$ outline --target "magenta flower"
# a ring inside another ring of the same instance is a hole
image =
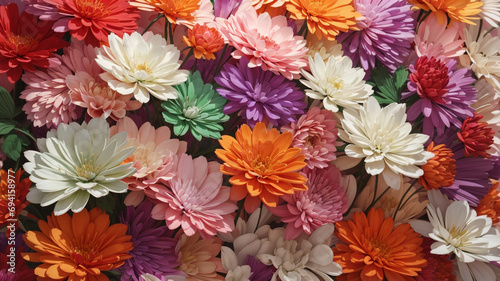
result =
[[[318,107],[313,107],[304,115],[300,117],[297,123],[292,123],[281,128],[283,132],[290,131],[293,136],[292,146],[301,149],[301,153],[305,156],[305,161],[309,168],[326,168],[330,162],[336,159],[336,150],[338,129],[336,127],[337,122],[333,119],[334,115],[333,112],[325,109],[321,109]]]
[[[348,208],[347,198],[341,173],[337,167],[332,165],[324,169],[314,169],[304,168],[303,172],[308,180],[307,182],[308,190],[304,191],[296,192],[292,195],[285,195],[281,197],[285,202],[274,208],[268,208],[272,213],[280,217],[283,222],[287,224],[285,232],[285,240],[293,240],[303,232],[310,234],[319,227],[328,223],[333,223],[342,220],[342,215]]]
[[[236,204],[229,200],[230,187],[222,186],[223,179],[220,170],[220,164],[216,162],[207,162],[206,158],[202,156],[194,159],[190,156],[186,154],[182,154],[177,165],[177,170],[174,177],[167,182],[168,188],[162,188],[146,190],[147,195],[156,199],[160,202],[153,208],[152,217],[159,220],[165,219],[168,227],[173,230],[181,226],[187,236],[192,236],[198,231],[204,239],[208,239],[217,234],[217,232],[226,233],[231,232],[234,228],[234,219],[232,214],[237,208]]]

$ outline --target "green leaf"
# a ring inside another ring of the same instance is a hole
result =
[[[2,151],[5,153],[7,157],[15,161],[17,161],[20,157],[22,149],[22,142],[20,138],[15,134],[9,134],[5,136],[4,141],[2,145]]]
[[[408,71],[403,67],[399,67],[395,72],[393,76],[383,67],[378,67],[373,70],[372,74],[372,78],[375,83],[374,84],[369,82],[369,84],[374,85],[375,92],[374,97],[378,100],[380,104],[398,103],[401,97],[401,93],[407,80],[408,75]]]
[[[3,119],[0,119],[0,135],[4,135],[9,133],[15,128],[17,124],[15,121]]]
[[[403,88],[407,81],[409,73],[403,66],[400,66],[395,72],[393,78],[394,84],[396,87],[398,92],[401,92]]]
[[[0,118],[12,119],[14,116],[15,104],[7,90],[2,87],[0,87]]]

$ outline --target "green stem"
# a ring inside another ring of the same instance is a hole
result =
[[[307,31],[307,21],[304,21],[304,22],[301,28],[297,34],[300,35],[304,34],[305,32],[306,29]]]
[[[191,55],[193,55],[193,49],[190,49],[189,53],[187,54],[179,68],[183,68],[181,67],[187,62]]]
[[[222,60],[223,60],[228,47],[227,43],[225,46],[224,44],[223,52],[222,50],[221,55],[217,65],[216,68],[214,75],[214,77],[217,75],[220,70],[220,69],[222,65]]]
[[[480,40],[479,39],[480,37],[483,24],[483,20],[481,18],[479,25],[478,33],[477,35],[476,42]]]
[[[143,35],[149,30],[151,26],[161,18],[163,17],[163,14],[159,14],[146,28],[143,32],[142,35]]]
[[[258,228],[260,221],[263,209],[263,202],[261,202],[259,215],[258,220],[256,226],[254,230],[254,234]]]
[[[32,139],[36,145],[36,141],[37,141],[30,133],[23,130],[24,129],[14,128],[14,130],[15,130],[22,133]]]
[[[374,193],[371,205],[374,205],[376,200],[378,185],[379,175],[377,174],[375,178],[375,182]]]
[[[245,199],[238,201],[238,208],[236,216],[234,221],[235,227],[236,225],[238,220],[244,207],[244,203]]]
[[[376,203],[377,202],[392,188],[389,185],[382,193],[381,195],[380,195],[373,201],[372,202],[365,211],[366,212],[368,212]]]

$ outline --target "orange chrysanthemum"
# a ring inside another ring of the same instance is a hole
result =
[[[192,47],[194,56],[198,59],[203,58],[210,60],[215,58],[214,52],[215,53],[223,48],[224,44],[224,40],[219,32],[216,28],[210,27],[206,24],[203,25],[197,24],[192,29],[188,30],[188,37],[183,36],[183,40],[187,46]]]
[[[285,14],[286,10],[285,4],[288,0],[252,0],[251,5],[256,9],[258,14],[261,14],[267,12],[272,17]]]
[[[441,188],[442,187],[449,187],[454,183],[456,171],[456,167],[455,163],[456,161],[453,157],[454,155],[451,150],[443,144],[435,146],[432,141],[427,147],[427,151],[433,152],[435,156],[432,159],[428,160],[426,164],[421,167],[424,172],[424,174],[419,178],[418,182],[428,190]]]
[[[441,25],[446,24],[447,20],[447,15],[453,21],[463,22],[474,25],[476,24],[472,20],[481,19],[477,15],[481,12],[482,2],[477,0],[408,0],[408,2],[415,6],[413,9],[422,9],[426,11],[431,11],[435,13],[439,22]]]
[[[245,210],[250,213],[258,207],[261,201],[268,206],[276,207],[280,196],[286,194],[292,194],[296,191],[303,191],[307,190],[305,183],[307,179],[302,175],[298,173],[306,164],[299,148],[290,148],[293,137],[290,132],[280,134],[278,130],[274,128],[268,131],[264,123],[258,122],[252,131],[248,125],[243,125],[236,133],[236,139],[225,134],[219,142],[223,148],[215,151],[218,157],[225,162],[221,167],[221,173],[232,176],[229,182],[233,185],[230,195],[232,200],[238,201],[246,197],[245,204]]]
[[[165,15],[169,22],[173,24],[177,24],[177,19],[183,19],[187,21],[194,21],[194,14],[200,7],[199,0],[135,0],[130,2],[131,5],[136,7],[141,10],[148,11],[156,11]]]
[[[125,224],[118,223],[110,226],[109,216],[98,208],[94,208],[90,212],[85,209],[71,217],[67,214],[59,216],[52,215],[48,217],[48,223],[40,219],[38,224],[41,231],[30,231],[23,235],[24,240],[29,247],[39,253],[22,253],[24,259],[31,262],[42,262],[34,271],[38,277],[38,281],[54,280],[59,281],[65,280],[72,281],[105,281],[110,280],[102,272],[118,268],[128,259],[132,257],[126,253],[133,249],[130,235],[126,235],[127,228]]]
[[[482,199],[481,198],[480,204],[476,207],[477,215],[485,215],[492,219],[492,223],[496,225],[500,223],[500,190],[498,190],[499,185],[499,181],[493,181],[493,184],[489,190],[488,194]]]
[[[360,12],[355,11],[352,0],[334,0],[330,1],[320,0],[289,0],[286,6],[287,10],[291,13],[290,18],[300,20],[304,19],[307,20],[307,26],[309,31],[317,36],[320,39],[323,35],[330,40],[334,40],[337,35],[341,32],[346,32],[349,30],[359,30],[356,26],[356,18],[361,16]]]
[[[341,281],[345,280],[354,281],[361,280],[380,281],[413,280],[426,265],[421,245],[423,241],[419,234],[414,231],[408,223],[402,224],[395,228],[392,218],[385,218],[383,210],[371,208],[367,216],[362,212],[353,213],[353,220],[336,222],[335,234],[345,244],[339,243],[334,249],[334,261],[343,267],[342,275],[336,278]]]
[[[20,213],[29,203],[26,199],[26,196],[32,184],[31,180],[28,178],[20,179],[25,170],[19,169],[17,172],[0,170],[0,229],[8,222],[8,219],[17,218]]]

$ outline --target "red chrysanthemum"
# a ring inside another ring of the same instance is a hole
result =
[[[56,34],[51,30],[52,22],[43,21],[39,21],[37,17],[24,12],[19,15],[19,11],[16,4],[11,3],[7,6],[0,6],[0,73],[7,73],[9,82],[14,83],[19,79],[24,71],[34,72],[38,66],[45,68],[51,65],[56,65],[61,62],[52,54],[59,49],[65,47],[68,43],[60,39],[64,34]]]
[[[79,40],[85,40],[85,44],[90,44],[94,46],[98,46],[102,43],[107,44],[109,33],[114,33],[120,37],[125,33],[133,33],[137,28],[136,20],[140,18],[138,11],[135,7],[131,6],[127,0],[38,0],[38,4],[29,6],[28,11],[57,21],[54,24],[53,29],[59,32],[65,32],[69,31],[73,37]]]
[[[450,257],[450,255],[436,255],[430,253],[431,249],[430,246],[434,241],[429,238],[424,238],[422,245],[424,257],[427,261],[427,265],[419,274],[416,281],[433,281],[437,280],[442,281],[456,281],[456,277],[454,274],[453,262]]]
[[[486,152],[490,149],[490,147],[493,143],[494,132],[491,128],[487,127],[488,123],[484,122],[480,122],[483,116],[476,113],[475,112],[473,117],[469,117],[463,122],[461,132],[457,133],[459,139],[464,143],[465,149],[465,156],[468,157],[470,156],[488,158],[492,155]]]
[[[32,184],[29,178],[20,179],[24,171],[20,168],[17,172],[2,170],[0,172],[0,228],[8,224],[8,219],[17,218],[21,212],[29,203],[26,199],[27,194]],[[13,203],[14,208],[8,203]]]
[[[419,58],[415,64],[415,71],[410,74],[409,77],[410,81],[416,83],[417,87],[417,94],[422,98],[427,98],[437,103],[444,104],[443,95],[447,93],[446,87],[449,82],[448,68],[447,68],[445,63],[433,57],[429,58],[424,56]]]

